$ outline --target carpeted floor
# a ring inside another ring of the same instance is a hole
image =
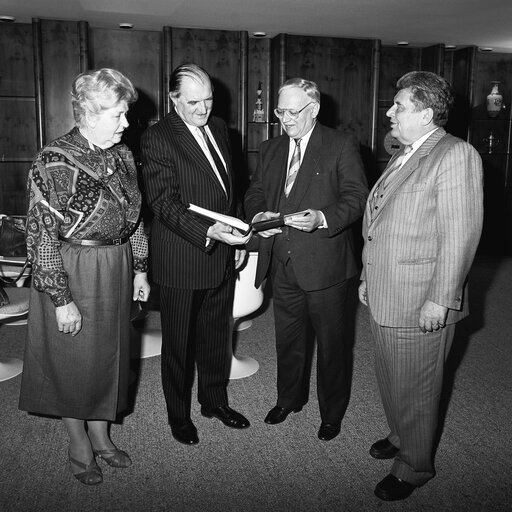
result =
[[[170,435],[160,383],[160,357],[132,361],[137,380],[133,388],[133,411],[111,429],[114,441],[129,452],[134,462],[132,468],[115,470],[103,464],[104,484],[91,488],[81,485],[70,474],[66,459],[67,441],[61,421],[29,415],[17,410],[20,377],[0,383],[0,511],[21,511],[192,511],[279,511],[468,511],[503,512],[512,510],[512,434],[511,419],[512,391],[512,260],[479,259],[472,270],[472,316],[460,325],[448,366],[448,376],[443,410],[446,416],[437,456],[437,476],[404,502],[384,503],[372,495],[375,484],[388,473],[390,462],[373,460],[367,452],[372,442],[388,433],[373,373],[373,354],[365,307],[358,307],[356,314],[352,398],[339,436],[328,444],[316,438],[319,421],[314,368],[309,403],[301,413],[291,415],[283,425],[269,426],[262,421],[266,413],[275,403],[275,366],[273,318],[268,302],[258,313],[251,328],[239,333],[237,354],[255,356],[261,367],[254,376],[229,383],[230,405],[244,413],[252,423],[247,431],[232,431],[217,420],[203,418],[194,399],[193,418],[199,432],[200,444],[190,448],[177,443]],[[4,357],[22,357],[26,327],[1,326],[0,331],[0,354]]]

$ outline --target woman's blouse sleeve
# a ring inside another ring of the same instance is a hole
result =
[[[132,247],[133,259],[133,270],[136,272],[147,272],[148,268],[148,237],[145,231],[143,221],[141,220],[136,230],[130,237],[130,242]]]
[[[48,172],[47,166],[49,162],[45,162],[44,153],[40,153],[29,170],[28,181],[29,208],[27,214],[27,248],[28,258],[32,265],[32,281],[35,288],[39,291],[48,294],[56,307],[65,305],[73,301],[72,295],[68,286],[68,276],[64,269],[62,258],[60,253],[59,226],[64,220],[64,214],[61,210],[52,177]],[[69,174],[64,163],[58,162],[63,168],[58,174],[64,182]],[[51,175],[55,175],[54,168]]]

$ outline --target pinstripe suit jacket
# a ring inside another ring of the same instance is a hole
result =
[[[225,214],[234,214],[235,203],[233,195],[233,174],[227,127],[220,118],[211,117],[208,124],[226,163],[230,185],[229,198],[225,193],[204,153],[186,125],[172,107],[171,112],[158,123],[148,128],[141,139],[143,174],[148,203],[154,215],[150,242],[151,269],[154,282],[165,286],[186,289],[203,289],[218,287],[226,276],[226,268],[234,267],[234,248],[212,240],[206,246],[206,234],[211,223],[189,212],[186,207],[191,203]]]
[[[363,223],[364,248],[362,280],[366,280],[368,302],[372,316],[381,326],[396,327],[417,327],[421,307],[427,299],[449,308],[447,323],[453,323],[467,315],[466,280],[480,238],[483,216],[483,172],[481,158],[472,146],[439,128],[430,136],[391,179],[382,194],[378,210],[372,211],[368,200]],[[380,179],[370,193],[370,199],[379,185]]]

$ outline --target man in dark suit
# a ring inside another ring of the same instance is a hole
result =
[[[371,192],[363,222],[363,270],[359,292],[360,302],[369,307],[370,323],[376,346],[376,374],[390,432],[387,437],[374,443],[369,452],[376,459],[395,459],[390,474],[377,484],[374,494],[387,501],[404,499],[435,475],[433,452],[438,425],[438,412],[443,380],[443,368],[452,343],[456,323],[468,314],[466,279],[476,251],[482,227],[483,210],[482,161],[476,150],[466,142],[446,133],[444,128],[453,99],[449,84],[441,77],[433,73],[420,71],[406,74],[397,83],[398,91],[387,114],[391,123],[391,135],[404,145],[404,149],[395,155]]]
[[[321,421],[318,437],[325,442],[336,437],[349,400],[350,388],[349,342],[344,335],[347,287],[350,278],[358,273],[350,227],[363,213],[368,190],[358,147],[353,137],[323,126],[317,120],[320,104],[320,93],[315,82],[297,78],[286,81],[279,90],[278,107],[274,110],[286,134],[261,144],[257,169],[245,198],[246,215],[255,221],[271,219],[287,214],[301,212],[288,218],[284,227],[270,229],[260,233],[259,257],[255,286],[259,285],[269,273],[272,279],[278,371],[277,380],[277,404],[267,415],[265,422],[269,424],[282,423],[291,411],[298,412],[307,401],[308,378],[307,333],[309,325],[313,327],[317,341],[317,387]]]
[[[242,247],[249,237],[241,237],[225,224],[208,222],[187,210],[190,203],[230,216],[236,212],[233,178],[227,128],[222,120],[211,116],[213,93],[210,79],[206,71],[194,64],[186,64],[175,69],[170,78],[171,111],[166,117],[145,132],[141,142],[144,179],[148,203],[154,215],[151,236],[151,265],[153,280],[160,285],[160,298],[162,329],[162,381],[172,435],[183,444],[197,444],[197,431],[191,419],[191,394],[195,362],[198,369],[198,398],[203,416],[217,418],[231,428],[244,428],[250,426],[246,418],[228,406],[227,387],[230,368],[231,319],[234,288],[234,273],[245,257],[245,251],[232,246]]]

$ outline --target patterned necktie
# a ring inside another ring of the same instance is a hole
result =
[[[289,167],[284,191],[287,198],[292,188],[294,183],[300,166],[301,154],[300,145],[301,139],[295,139],[295,144],[296,144],[290,163]]]
[[[225,191],[227,196],[229,196],[229,182],[226,170],[222,161],[212,143],[206,131],[204,126],[200,126],[199,128],[205,140],[208,149],[213,159],[215,166],[222,181],[224,186]]]
[[[412,146],[410,145],[405,146],[402,154],[397,157],[390,168],[386,170],[382,182],[381,180],[381,185],[384,189],[389,183],[390,176],[397,170],[400,168],[406,155],[412,151]]]

